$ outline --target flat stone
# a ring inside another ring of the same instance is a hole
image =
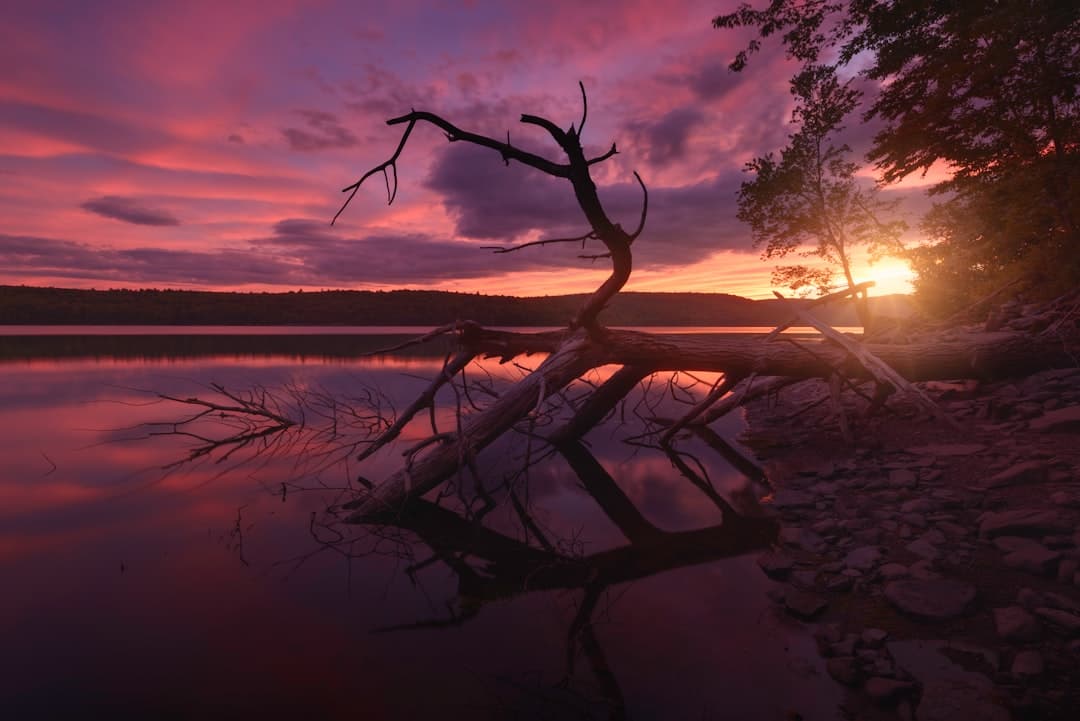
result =
[[[986,446],[983,444],[933,444],[921,446],[911,447],[904,449],[909,453],[917,455],[944,456],[950,457],[969,456],[973,455],[985,450]]]
[[[939,549],[923,537],[906,545],[907,550],[925,559],[933,560],[939,558],[941,554]]]
[[[1038,651],[1032,650],[1022,650],[1017,653],[1012,664],[1011,671],[1014,675],[1025,677],[1036,676],[1042,674],[1044,670],[1044,661],[1042,656]]]
[[[1080,615],[1080,603],[1070,597],[1050,591],[1043,593],[1043,600],[1046,606],[1068,611]]]
[[[1033,641],[1038,639],[1041,633],[1041,627],[1037,619],[1020,606],[1009,606],[1011,607],[997,608],[993,609],[994,621],[998,635],[1005,640],[1018,642]]]
[[[1069,635],[1080,635],[1080,617],[1067,611],[1045,607],[1041,607],[1034,610],[1035,615],[1062,629]]]
[[[901,504],[900,509],[901,513],[928,513],[937,509],[939,505],[926,498],[916,498],[905,502]]]
[[[882,557],[880,549],[875,546],[866,546],[854,549],[845,556],[844,563],[846,567],[862,571],[868,571],[874,568]]]
[[[1080,428],[1080,406],[1074,405],[1050,411],[1029,422],[1029,428],[1034,431],[1041,432],[1052,432],[1072,430]]]
[[[820,596],[793,588],[788,588],[784,594],[784,604],[788,613],[802,620],[810,620],[823,611],[828,606],[828,601]]]
[[[1017,594],[1017,603],[1029,611],[1033,611],[1035,608],[1047,605],[1042,594],[1030,588],[1021,588]]]
[[[928,559],[922,559],[908,566],[909,576],[916,579],[924,580],[939,579],[943,575],[934,569],[933,562]]]
[[[888,485],[894,488],[912,488],[916,486],[918,479],[916,475],[913,471],[906,469],[894,469],[889,472]]]
[[[881,646],[884,641],[888,638],[888,632],[882,629],[876,628],[867,628],[860,634],[860,639],[864,645],[870,648],[877,648]]]
[[[1047,480],[1049,469],[1045,463],[1038,461],[1030,461],[1015,464],[991,476],[986,482],[981,485],[987,488],[996,488],[1019,485],[1041,483]]]
[[[806,507],[814,505],[815,500],[815,496],[811,493],[803,491],[790,489],[784,489],[775,492],[772,498],[772,505],[778,509]]]
[[[818,573],[816,570],[798,570],[791,573],[789,581],[793,586],[803,589],[813,589],[816,584]]]
[[[1004,553],[1010,553],[1022,549],[1043,548],[1042,544],[1032,539],[1018,536],[1000,536],[993,539],[993,545],[1000,551]]]
[[[945,646],[944,642],[922,641],[895,641],[887,644],[887,648],[898,666],[922,684],[922,693],[915,717],[917,721],[1010,721],[1010,714],[1006,709],[991,700],[993,685],[989,678],[979,673],[965,670],[940,653],[939,649]]]
[[[756,561],[766,576],[775,580],[783,580],[791,571],[794,566],[794,560],[781,552],[768,552],[761,555]]]
[[[912,616],[927,620],[944,620],[962,615],[969,607],[976,595],[976,589],[972,584],[956,579],[945,578],[931,579],[917,579],[911,578],[891,582],[884,588],[884,595],[889,602],[901,611]]]
[[[894,703],[902,697],[911,693],[915,687],[913,683],[875,676],[868,679],[864,686],[864,690],[876,703],[884,705]]]
[[[1020,548],[1003,557],[1002,561],[1007,566],[1037,575],[1048,575],[1054,571],[1055,566],[1061,555],[1059,552],[1050,550],[1036,543],[1036,547]]]
[[[984,514],[980,523],[980,536],[991,538],[1001,535],[1036,536],[1058,533],[1070,533],[1073,529],[1057,510],[1026,508]]]
[[[884,580],[894,580],[905,577],[909,575],[908,567],[902,564],[896,563],[888,563],[883,565],[879,568],[879,572]]]
[[[833,679],[842,684],[850,686],[854,686],[858,684],[860,680],[860,672],[854,657],[846,656],[848,657],[836,657],[828,659],[826,663],[826,670]]]
[[[1063,583],[1071,583],[1074,577],[1080,569],[1080,562],[1073,559],[1063,559],[1058,567],[1057,580]]]
[[[827,545],[822,537],[809,528],[799,527],[786,527],[781,529],[779,536],[779,540],[782,545],[791,546],[805,550],[814,553],[822,553],[827,547]]]

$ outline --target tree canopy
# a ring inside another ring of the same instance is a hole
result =
[[[1080,6],[1064,0],[963,0],[947,3],[900,0],[878,1],[774,0],[762,11],[746,5],[713,19],[716,28],[754,27],[760,36],[737,55],[730,68],[741,71],[766,37],[779,36],[789,55],[806,67],[823,62],[846,65],[876,85],[876,93],[863,99],[863,120],[881,123],[868,156],[886,184],[938,166],[949,175],[930,189],[942,199],[924,227],[931,242],[913,257],[922,288],[938,295],[977,294],[1019,277],[1053,291],[1080,279],[1080,261],[1076,260],[1080,167]]]

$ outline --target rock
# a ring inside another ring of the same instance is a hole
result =
[[[1080,406],[1074,405],[1047,412],[1040,417],[1030,421],[1028,425],[1030,430],[1038,432],[1053,432],[1073,430],[1080,428]]]
[[[970,529],[950,521],[940,521],[936,523],[937,529],[943,532],[948,538],[957,539],[966,537],[970,533]]]
[[[1043,598],[1045,605],[1056,609],[1068,611],[1080,615],[1080,603],[1067,596],[1061,594],[1048,591],[1043,594]]]
[[[1073,578],[1080,569],[1080,562],[1073,559],[1063,559],[1058,567],[1057,580],[1063,583],[1071,583]]]
[[[1029,461],[1015,464],[992,476],[982,485],[987,488],[996,488],[1026,484],[1044,483],[1047,479],[1049,469],[1045,463],[1038,461]]]
[[[867,680],[864,686],[864,690],[876,703],[884,705],[897,702],[899,698],[912,692],[915,687],[913,683],[874,676]]]
[[[1057,510],[1026,508],[984,514],[980,523],[980,535],[989,538],[1004,535],[1041,536],[1050,533],[1064,533],[1073,531],[1071,527]]]
[[[908,567],[898,563],[888,563],[883,565],[879,568],[879,572],[884,580],[893,580],[905,577],[909,575]]]
[[[854,657],[836,657],[828,659],[826,663],[826,670],[833,679],[842,684],[850,686],[854,686],[858,684],[860,680],[860,672]]]
[[[790,579],[790,583],[797,588],[804,589],[812,589],[815,587],[818,574],[817,570],[799,570],[791,573]]]
[[[914,641],[895,641],[887,644],[887,648],[898,666],[922,684],[922,695],[916,711],[916,721],[1009,721],[1010,715],[1007,710],[991,701],[992,683],[985,675],[965,670],[941,654],[938,649],[945,645],[940,642]]]
[[[823,611],[828,606],[828,601],[820,596],[793,588],[788,588],[784,594],[784,604],[788,613],[802,620],[810,620]]]
[[[1069,612],[1058,609],[1043,607],[1039,607],[1034,610],[1035,615],[1040,617],[1061,629],[1067,634],[1071,636],[1080,635],[1080,617]]]
[[[1044,663],[1042,655],[1038,651],[1032,650],[1022,650],[1017,653],[1012,664],[1011,671],[1014,675],[1025,677],[1036,676],[1042,674],[1044,670]]]
[[[842,640],[835,643],[830,647],[830,656],[840,657],[855,656],[855,647],[859,637],[853,633],[848,633]]]
[[[794,565],[794,560],[782,552],[768,552],[758,557],[757,563],[766,576],[775,580],[782,580],[787,577]]]
[[[811,529],[816,533],[825,535],[831,533],[837,529],[838,525],[837,520],[830,518],[826,518],[811,525]]]
[[[1007,566],[1038,575],[1047,575],[1052,572],[1061,555],[1059,552],[1049,550],[1038,544],[1033,547],[1020,548],[1003,557],[1002,561]]]
[[[868,528],[859,530],[854,533],[852,537],[857,542],[866,545],[872,545],[880,543],[882,536],[882,528],[875,526]]]
[[[969,607],[976,595],[976,588],[969,583],[956,579],[941,578],[924,580],[911,578],[891,582],[884,588],[884,594],[887,600],[900,611],[915,617],[927,620],[944,620],[962,615]]]
[[[929,445],[910,447],[904,450],[910,453],[917,455],[944,456],[949,457],[966,456],[970,456],[985,450],[986,446],[982,444],[935,444]]]
[[[886,630],[875,628],[866,628],[859,637],[864,645],[870,648],[879,648],[889,635]]]
[[[827,547],[827,545],[822,537],[809,528],[795,527],[785,527],[780,530],[779,539],[781,544],[798,548],[814,553],[822,553]]]
[[[999,536],[993,540],[993,545],[1000,551],[1004,553],[1010,553],[1021,549],[1042,548],[1041,544],[1033,539],[1015,536]]]
[[[925,498],[917,498],[904,502],[900,507],[901,513],[928,513],[937,509],[937,504],[930,500]]]
[[[1022,588],[1017,595],[1017,602],[1028,611],[1034,611],[1035,608],[1046,605],[1043,595],[1029,588]]]
[[[826,583],[826,590],[833,592],[843,592],[848,591],[854,586],[854,579],[848,576],[842,575],[838,575],[828,579]]]
[[[941,554],[938,548],[923,537],[906,545],[907,550],[925,559],[933,560],[938,558]]]
[[[775,492],[772,498],[772,504],[775,508],[782,509],[798,508],[811,506],[814,504],[815,498],[813,494],[803,491],[788,489],[784,489]]]
[[[1041,627],[1037,619],[1020,606],[1012,606],[1003,608],[995,608],[993,612],[995,625],[998,635],[1005,640],[1020,642],[1037,640],[1041,632]]]
[[[894,488],[914,488],[917,484],[918,479],[916,475],[913,471],[906,469],[894,469],[889,472],[888,485]]]
[[[911,577],[916,579],[925,580],[938,579],[942,577],[933,567],[933,563],[928,559],[923,559],[909,566],[908,570]]]
[[[846,567],[856,569],[862,571],[868,571],[874,568],[881,559],[881,552],[877,546],[865,546],[854,549],[845,556],[844,563]]]
[[[831,649],[833,645],[839,642],[843,639],[844,635],[837,624],[824,624],[815,629],[813,636],[820,656],[827,656],[831,655]]]

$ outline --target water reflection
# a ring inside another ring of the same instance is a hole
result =
[[[809,641],[772,616],[762,604],[764,580],[748,556],[732,556],[768,541],[770,523],[724,507],[741,478],[701,438],[685,445],[720,492],[709,498],[662,453],[621,443],[633,428],[607,426],[530,470],[515,503],[505,495],[479,526],[448,498],[441,506],[423,503],[338,537],[346,510],[326,516],[360,472],[340,462],[298,465],[296,455],[252,444],[223,462],[210,455],[200,464],[168,467],[199,444],[196,439],[168,434],[146,443],[146,425],[176,417],[139,388],[186,398],[217,382],[229,389],[290,387],[342,399],[373,388],[398,410],[422,389],[441,358],[414,354],[388,362],[301,363],[289,357],[84,361],[49,359],[0,364],[0,563],[6,592],[0,595],[0,707],[17,719],[104,715],[114,718],[605,718],[625,707],[632,718],[781,718],[791,708],[810,718],[832,718],[836,700],[815,698]],[[485,476],[505,478],[528,442],[520,437],[481,456]],[[376,478],[397,467],[400,448],[386,448],[362,471]],[[352,450],[358,436],[343,429],[317,446]],[[474,372],[498,385],[517,371],[497,364]],[[435,423],[452,423],[449,392]],[[415,428],[402,434],[402,444],[421,435]]]

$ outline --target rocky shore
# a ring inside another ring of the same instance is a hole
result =
[[[855,432],[854,444],[844,441],[824,382],[808,381],[747,406],[748,429],[742,439],[762,459],[776,492],[766,501],[783,522],[778,545],[758,558],[762,571],[776,583],[769,592],[778,609],[812,625],[829,676],[851,689],[844,719],[916,719],[920,721],[1004,721],[1008,719],[1075,719],[1080,703],[1080,368],[1044,372],[1025,378],[983,385],[970,380],[919,384],[958,423],[955,429],[899,398],[871,418],[859,415],[868,404],[853,394],[844,400]]]

